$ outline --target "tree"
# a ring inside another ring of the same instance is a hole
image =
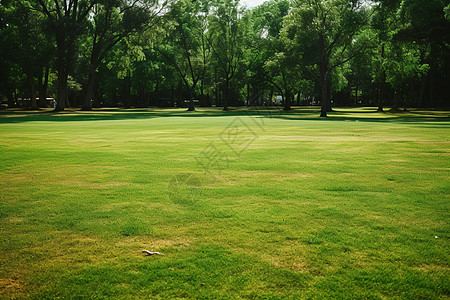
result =
[[[366,45],[365,51],[339,68],[336,68],[336,71],[340,71],[347,81],[346,85],[340,87],[342,89],[339,95],[345,95],[346,98],[334,98],[336,105],[359,105],[360,103],[369,104],[377,103],[377,93],[379,89],[374,78],[373,67],[375,66],[374,59],[377,55],[377,49],[376,37],[372,29],[368,28],[362,32],[358,37],[359,40]],[[332,80],[335,82],[338,80]],[[352,97],[354,93],[354,99]]]
[[[401,28],[395,33],[395,39],[403,42],[417,49],[418,44],[420,53],[420,63],[429,65],[429,72],[423,77],[419,101],[422,106],[427,106],[446,105],[446,103],[442,100],[448,98],[449,89],[448,82],[450,78],[450,21],[447,14],[449,5],[448,0],[444,1],[440,0],[404,0],[399,11],[399,19],[402,24]]]
[[[206,16],[209,9],[207,4],[200,1],[182,0],[172,4],[169,15],[169,18],[173,25],[168,31],[167,37],[165,45],[162,45],[156,48],[168,61],[175,69],[182,81],[188,91],[189,103],[188,111],[194,111],[194,93],[198,83],[204,76],[206,69],[206,63],[208,52],[205,33],[206,31]]]
[[[251,13],[251,26],[250,34],[246,39],[248,43],[245,55],[248,61],[248,83],[253,86],[254,97],[259,105],[261,96],[260,90],[264,91],[265,86],[271,86],[270,94],[269,98],[272,98],[274,86],[282,95],[285,100],[285,109],[290,109],[290,102],[293,95],[295,85],[299,82],[301,70],[297,68],[298,66],[298,60],[296,56],[285,42],[280,35],[284,17],[288,14],[290,6],[288,1],[282,0],[276,0],[274,1],[268,1],[253,9]]]
[[[266,61],[265,67],[269,80],[278,90],[281,94],[284,100],[284,110],[290,110],[293,100],[295,92],[299,90],[303,82],[300,77],[301,70],[298,66],[297,62],[293,56],[287,51],[283,52],[280,51],[274,54],[274,55],[270,60]]]
[[[0,96],[6,96],[8,103],[8,107],[13,107],[17,106],[15,94],[16,94],[16,88],[21,76],[20,67],[17,63],[15,50],[15,46],[18,36],[16,28],[10,24],[13,16],[10,3],[5,3],[1,0],[0,11],[0,51],[2,59],[0,61],[0,88],[1,93]]]
[[[218,79],[222,81],[223,91],[223,110],[227,111],[230,101],[230,85],[239,67],[243,62],[243,56],[244,52],[242,47],[245,28],[244,29],[245,20],[242,19],[242,11],[239,6],[239,1],[233,0],[225,0],[223,1],[215,1],[213,5],[212,12],[209,17],[209,26],[207,36],[207,40],[213,54],[214,62],[219,73]]]
[[[131,2],[124,0],[118,0],[114,1],[103,1],[95,4],[92,10],[91,49],[90,53],[88,77],[87,83],[85,88],[85,92],[82,110],[92,110],[92,100],[96,78],[96,73],[100,64],[110,50],[123,39],[133,33],[143,30],[146,25],[151,27],[155,22],[151,22],[155,17],[157,12],[150,13],[149,6],[155,5],[155,3],[146,1],[135,1]]]
[[[52,1],[38,0],[32,3],[35,9],[40,10],[47,20],[49,28],[55,39],[57,48],[56,66],[56,70],[58,74],[57,103],[56,111],[61,111],[65,109],[68,93],[68,89],[67,85],[69,73],[72,71],[77,47],[77,40],[82,33],[86,32],[88,24],[87,18],[93,7],[97,4],[98,0],[56,0]]]
[[[44,34],[45,29],[41,15],[35,11],[31,9],[29,1],[19,1],[14,3],[9,2],[2,6],[2,13],[5,26],[1,31],[3,39],[2,45],[4,54],[3,59],[13,64],[17,64],[25,75],[27,80],[29,92],[30,104],[32,109],[38,109],[37,97],[36,78],[38,78],[40,105],[44,107],[46,95],[45,85],[41,83],[44,71],[49,68],[49,64],[53,53],[53,47],[52,42],[47,35]],[[9,66],[5,65],[7,71]]]
[[[357,34],[367,22],[368,18],[363,5],[363,1],[331,0],[298,0],[286,19],[284,26],[284,35],[301,49],[303,54],[300,58],[305,70],[311,73],[321,86],[321,117],[326,117],[331,108],[330,94],[331,78],[332,71],[339,66],[350,60],[363,50],[358,42],[355,38]]]
[[[383,107],[386,101],[385,102],[386,88],[387,90],[386,81],[386,45],[390,43],[392,39],[392,33],[394,29],[398,24],[397,19],[398,9],[400,5],[400,1],[381,1],[374,9],[374,13],[371,22],[371,27],[375,34],[376,47],[373,54],[372,61],[372,67],[371,65],[373,79],[377,87],[377,98],[378,112],[383,112]]]
[[[393,109],[398,110],[400,104],[399,101],[399,96],[404,107],[405,105],[405,100],[406,92],[411,83],[412,78],[420,77],[428,72],[429,66],[420,62],[420,52],[417,46],[415,48],[413,45],[395,42],[390,45],[392,46],[386,48],[386,55],[388,58],[385,62],[386,80],[393,88],[395,92],[394,98]]]
[[[378,51],[374,57],[373,72],[375,81],[379,87],[379,111],[382,111],[382,105],[387,90],[394,94],[392,103],[395,111],[401,103],[405,105],[426,105],[434,102],[435,92],[440,86],[440,90],[449,90],[445,83],[446,74],[445,70],[449,56],[445,54],[449,48],[446,43],[450,37],[448,33],[450,29],[449,24],[444,15],[444,5],[441,1],[398,0],[394,1],[382,1],[375,7],[372,22],[372,26],[377,36]],[[434,77],[441,72],[438,78]]]
[[[146,41],[142,41],[140,35],[130,35],[117,44],[109,54],[107,59],[108,61],[107,66],[109,70],[114,70],[114,77],[119,79],[121,83],[120,89],[121,89],[120,95],[123,101],[125,108],[129,108],[134,105],[132,85],[133,78],[135,69],[137,64],[145,60],[146,56],[144,52],[144,47],[150,47]]]

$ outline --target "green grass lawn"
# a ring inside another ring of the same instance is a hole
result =
[[[289,112],[236,110],[224,113],[217,109],[203,109],[190,113],[178,109],[104,110],[90,112],[68,111],[57,114],[45,112],[4,111],[0,113],[0,293],[2,297],[45,299],[62,298],[239,299],[385,299],[448,299],[450,295],[449,193],[450,149],[450,113],[441,111],[415,111],[399,114],[377,114],[373,108],[338,109],[326,119],[318,119],[318,109],[301,108]],[[144,256],[142,249],[162,252],[165,256]]]

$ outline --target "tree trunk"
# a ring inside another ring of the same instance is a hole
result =
[[[95,39],[92,48],[90,59],[88,78],[86,89],[84,94],[84,98],[81,110],[87,111],[91,111],[93,102],[94,92],[96,80],[96,71],[101,61],[100,52],[102,47],[96,37]]]
[[[326,81],[327,85],[326,84],[327,91],[326,96],[327,94],[326,102],[327,112],[332,112],[333,110],[331,104],[331,78],[327,75]]]
[[[43,76],[44,76],[44,81],[42,84],[42,76],[40,76],[39,81],[39,106],[42,107],[48,107],[47,104],[46,99],[47,95],[48,83],[49,73],[49,69],[48,65],[45,69]]]
[[[378,89],[377,96],[378,99],[377,100],[378,109],[376,110],[379,112],[384,112],[383,107],[384,90],[384,82],[381,82]]]
[[[223,111],[227,111],[228,109],[229,86],[229,79],[228,77],[226,78],[225,87],[223,101]]]
[[[327,77],[324,73],[324,76],[321,76],[321,92],[322,96],[321,103],[321,112],[320,117],[327,117],[327,112],[329,112],[331,107],[330,106],[329,86],[327,78]]]
[[[269,104],[267,105],[272,105],[273,103],[272,99],[273,97],[274,92],[274,88],[272,84],[270,91],[269,98]]]
[[[393,105],[392,109],[393,111],[397,111],[399,110],[398,106],[399,108],[398,103],[398,92],[396,91],[394,92]]]
[[[7,107],[9,108],[16,107],[14,95],[12,89],[8,88],[7,95],[8,106]]]
[[[380,80],[379,86],[378,101],[378,107],[377,111],[380,112],[384,112],[383,107],[383,102],[385,95],[385,85],[386,77],[384,71],[382,71],[382,77]],[[381,57],[383,61],[385,57],[385,46],[386,45],[382,44],[381,53]]]
[[[326,83],[322,83],[322,91],[321,108],[321,112],[320,117],[327,117],[327,110],[328,112],[327,103],[328,96],[327,91],[327,83],[325,82]]]
[[[283,110],[291,110],[291,92],[287,90],[285,92],[285,97],[284,106]]]
[[[194,103],[193,92],[191,88],[188,88],[189,92],[189,103],[187,112],[188,111],[195,111]]]
[[[260,96],[260,92],[258,87],[256,86],[255,85],[254,94],[254,102],[256,106],[260,106],[261,105]]]
[[[427,107],[433,107],[434,103],[434,93],[435,85],[434,81],[433,70],[431,69],[429,74],[429,95],[427,103],[428,104]]]
[[[419,106],[421,107],[425,107],[425,93],[426,83],[428,79],[428,73],[427,76],[424,78],[422,78],[420,93],[419,100]]]
[[[95,69],[91,66],[88,76],[88,80],[84,97],[83,105],[81,110],[86,111],[91,111],[92,109],[92,104],[93,100],[95,83],[96,77],[96,73]]]
[[[183,99],[183,95],[182,84],[181,80],[180,80],[177,87],[177,107],[181,108],[184,107]]]
[[[38,105],[40,108],[45,107],[46,107],[45,102],[43,90],[43,84],[42,80],[43,74],[42,71],[38,76],[37,84],[38,96]]]
[[[73,58],[71,56],[74,51],[75,36],[70,36],[70,32],[67,37],[63,29],[62,31],[58,32],[56,36],[56,42],[58,51],[57,55],[57,59],[56,68],[58,74],[57,87],[57,101],[56,106],[54,110],[55,112],[62,111],[65,109],[68,96],[68,88],[67,84],[70,67]]]
[[[199,98],[200,102],[200,106],[206,106],[206,104],[204,92],[204,82],[202,79],[200,82],[200,100]]]
[[[171,89],[171,99],[170,97],[171,104],[172,106],[176,106],[175,103],[175,88],[174,84],[172,84]],[[155,104],[156,106],[156,103]]]
[[[382,88],[380,84],[380,87],[377,88],[377,106],[378,104],[377,112],[384,112],[383,108],[382,97],[381,98]]]
[[[34,109],[38,109],[36,98],[36,92],[34,78],[31,73],[32,72],[27,72],[27,76],[29,84],[30,89],[30,93],[31,109],[36,110]]]
[[[247,104],[247,108],[250,104],[250,85],[251,84],[247,83],[247,91],[246,96]]]
[[[128,71],[127,75],[125,79],[125,99],[124,104],[125,108],[131,108],[131,75],[129,71]]]
[[[328,92],[328,83],[327,81],[328,77],[327,72],[328,74],[328,62],[326,56],[325,50],[324,39],[322,35],[320,33],[319,38],[319,49],[320,53],[319,70],[320,76],[321,94],[321,112],[320,117],[327,117],[329,97]]]
[[[219,106],[220,101],[219,96],[219,90],[216,86],[214,92],[215,103],[216,107]]]
[[[62,69],[58,70],[58,77],[57,84],[58,88],[57,95],[57,102],[54,111],[62,111],[65,109],[65,105],[67,94],[67,76],[69,75],[65,74],[65,71],[63,67]]]
[[[58,74],[57,85],[57,101],[56,106],[54,110],[55,112],[62,111],[65,109],[68,93],[67,86],[69,65],[70,55],[73,50],[69,49],[72,44],[68,42],[64,33],[57,34],[56,40],[58,51],[57,64],[56,69]]]
[[[19,104],[17,90],[15,89],[13,89],[12,95],[13,93],[13,97],[12,100],[13,98],[14,107],[18,107],[20,106]]]
[[[70,108],[70,107],[69,92],[67,88],[66,97],[66,107],[69,108]]]

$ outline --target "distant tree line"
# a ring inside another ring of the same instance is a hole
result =
[[[235,0],[183,0],[162,2],[158,0],[0,0],[0,99],[10,107],[24,106],[34,109],[49,106],[48,97],[56,98],[56,112],[70,106],[90,110],[94,107],[113,106],[126,107],[170,106],[185,107],[193,111],[195,105],[224,107],[246,105],[271,105],[278,95],[287,111],[293,105],[321,105],[321,116],[332,110],[332,105],[374,105],[381,111],[387,106],[397,109],[408,107],[440,107],[448,105],[450,92],[450,4],[448,0],[388,0],[372,1],[342,0],[271,0],[250,10]]]

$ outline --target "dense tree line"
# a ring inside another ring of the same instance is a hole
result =
[[[271,0],[250,10],[234,0],[184,0],[161,2],[157,0],[2,0],[0,8],[0,98],[10,107],[24,106],[34,109],[48,106],[47,96],[57,99],[56,112],[72,105],[87,110],[103,106],[143,107],[152,106],[177,106],[195,110],[194,105],[227,107],[242,105],[270,105],[281,95],[285,110],[294,105],[322,104],[321,116],[325,116],[333,105],[376,105],[381,112],[386,105],[397,109],[414,106],[427,107],[445,106],[448,102],[450,75],[450,4],[448,0],[385,0],[376,2],[352,0]]]

